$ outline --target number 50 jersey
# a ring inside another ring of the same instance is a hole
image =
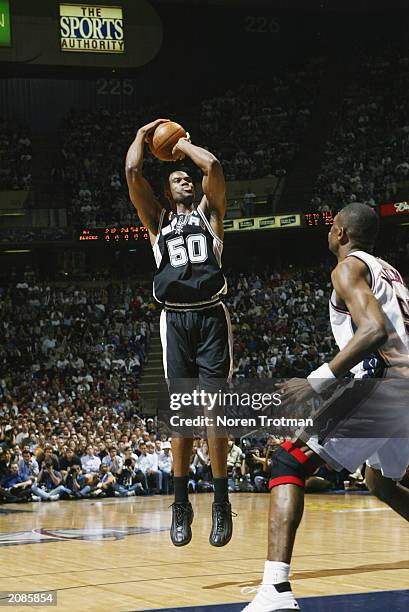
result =
[[[154,278],[153,287],[153,294],[156,300],[167,307],[177,309],[196,309],[207,308],[219,302],[221,296],[227,292],[227,284],[221,268],[221,258],[223,247],[223,243],[216,235],[202,210],[198,207],[189,214],[183,214],[171,213],[167,224],[163,223],[166,211],[162,209],[156,240],[153,246],[153,250],[157,268]]]

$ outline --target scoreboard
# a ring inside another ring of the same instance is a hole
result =
[[[334,222],[334,218],[335,214],[331,212],[323,211],[318,211],[316,212],[304,213],[304,222],[307,227],[316,227],[331,226]]]
[[[121,227],[91,228],[83,229],[78,237],[78,241],[85,243],[87,242],[95,244],[109,244],[113,245],[118,244],[130,244],[141,241],[147,241],[149,238],[148,229],[143,226],[123,226]]]

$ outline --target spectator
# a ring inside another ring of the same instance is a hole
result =
[[[92,492],[93,492],[95,496],[100,495],[105,495],[105,496],[114,494],[113,486],[115,482],[115,476],[110,472],[108,464],[101,462],[100,468],[99,481],[96,485]]]
[[[39,467],[37,462],[35,458],[31,456],[31,454],[28,448],[22,450],[22,455],[18,462],[18,466],[19,474],[20,478],[24,481],[31,479],[34,481],[38,476],[39,472]]]
[[[165,441],[162,445],[162,450],[158,457],[158,467],[161,474],[161,479],[162,483],[161,492],[167,495],[172,492],[171,488],[172,480],[173,458],[171,451],[171,446],[170,442]]]
[[[139,478],[135,471],[134,465],[134,461],[131,457],[124,460],[123,468],[120,473],[116,477],[116,481],[112,486],[116,496],[117,495],[123,497],[145,493],[145,489],[142,483],[143,479]]]
[[[206,482],[210,482],[212,478],[210,459],[208,444],[205,439],[201,445],[196,447],[196,454],[193,463],[196,471],[195,474],[195,478],[197,483]]]
[[[12,502],[15,501],[27,501],[31,495],[32,478],[24,479],[19,474],[19,468],[18,464],[13,462],[10,466],[8,471],[0,478],[0,496],[6,501]]]
[[[250,186],[248,186],[246,191],[244,195],[244,199],[243,203],[244,207],[244,216],[246,216],[250,217],[254,216],[255,210],[255,203],[257,198],[256,194],[252,191]]]
[[[87,448],[87,454],[81,457],[81,461],[82,471],[85,473],[93,472],[98,473],[101,462],[101,460],[94,452],[94,447],[90,444]]]
[[[109,449],[109,454],[103,458],[101,463],[108,467],[109,471],[114,475],[120,474],[123,468],[123,461],[122,457],[118,455],[116,447],[112,446]]]
[[[69,467],[62,475],[62,484],[64,488],[60,493],[60,499],[76,497],[81,497],[80,492],[84,483],[84,479],[81,479],[81,465],[75,464]]]
[[[60,473],[53,467],[53,463],[51,458],[47,458],[43,462],[38,475],[37,483],[32,485],[31,489],[33,501],[58,501],[60,493],[65,492],[69,493],[62,484],[62,478]]]
[[[80,464],[80,458],[75,454],[73,449],[68,447],[64,447],[60,460],[60,469],[63,476],[72,466]]]
[[[150,441],[146,445],[147,455],[149,466],[146,474],[148,483],[148,487],[152,490],[156,492],[160,492],[162,488],[162,474],[159,469],[159,465],[158,456],[155,451],[154,443]]]
[[[242,457],[243,453],[239,446],[235,445],[235,438],[233,435],[229,435],[228,440],[227,468],[227,469],[230,474],[235,467],[241,468]]]

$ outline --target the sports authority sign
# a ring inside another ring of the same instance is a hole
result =
[[[60,25],[61,51],[74,52],[124,53],[125,49],[124,42],[124,32],[122,7],[110,7],[82,5],[60,4]]]

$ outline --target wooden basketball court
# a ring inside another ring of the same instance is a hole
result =
[[[252,597],[241,593],[242,587],[259,585],[266,551],[266,518],[269,498],[267,494],[238,494],[230,496],[237,515],[233,540],[228,546],[217,550],[209,545],[211,494],[191,495],[195,513],[192,542],[185,548],[174,548],[169,540],[170,512],[168,508],[172,500],[168,497],[133,498],[4,505],[0,507],[1,591],[38,591],[57,590],[58,597],[57,611],[127,611],[239,602],[243,604]],[[352,493],[344,495],[307,495],[306,509],[296,546],[291,580],[296,597],[319,596],[407,589],[409,584],[409,531],[406,522],[372,496]],[[31,611],[44,608],[30,606]],[[224,610],[223,605],[213,609]]]

